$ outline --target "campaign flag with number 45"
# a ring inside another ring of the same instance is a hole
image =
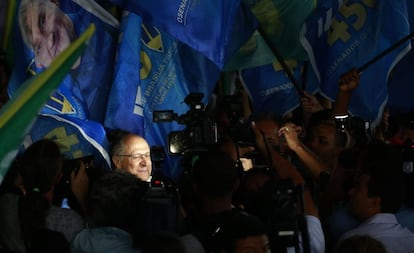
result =
[[[320,81],[322,93],[331,100],[335,100],[338,90],[338,79],[344,73],[354,68],[359,68],[404,37],[410,33],[406,1],[384,0],[362,0],[328,1],[319,1],[315,13],[308,19],[304,28],[301,40],[303,45],[307,51],[314,70]],[[390,72],[395,65],[409,50],[410,46],[408,42],[386,55],[363,70],[360,79],[360,84],[354,92],[350,102],[349,109],[350,113],[375,123],[379,121],[388,96],[387,82]]]

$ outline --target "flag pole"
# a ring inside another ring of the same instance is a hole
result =
[[[299,83],[298,82],[291,71],[290,70],[283,58],[271,41],[264,31],[263,31],[261,27],[259,25],[258,30],[258,31],[263,38],[267,45],[271,50],[274,55],[281,65],[284,70],[288,76],[293,85],[301,97],[304,97],[304,92],[300,87]]]
[[[400,46],[407,41],[413,37],[414,37],[414,32],[413,32],[403,38],[376,56],[357,69],[359,73],[361,73],[371,65],[382,58],[383,57]]]

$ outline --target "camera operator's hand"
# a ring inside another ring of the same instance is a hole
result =
[[[74,194],[77,200],[83,211],[85,210],[86,201],[86,197],[88,193],[89,187],[89,180],[88,176],[86,172],[86,164],[82,161],[81,161],[79,170],[76,172],[73,170],[71,173],[71,178],[70,185],[72,193]]]

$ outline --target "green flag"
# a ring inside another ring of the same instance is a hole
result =
[[[242,1],[248,5],[257,19],[261,29],[271,41],[272,47],[276,47],[284,59],[289,60],[297,60],[299,61],[307,59],[307,55],[305,51],[302,47],[299,40],[302,26],[307,17],[315,10],[316,4],[316,0],[263,0],[259,1],[247,0]],[[260,33],[256,32],[249,40],[225,65],[224,70],[228,71],[255,67],[267,64],[274,63],[276,59],[268,45],[263,38]]]
[[[68,71],[83,52],[87,46],[87,42],[91,37],[96,29],[92,23],[79,38],[71,43],[69,47],[67,48],[53,60],[52,64],[43,72],[26,81],[21,86],[14,95],[0,111],[0,183],[1,183],[17,152],[25,136],[30,129],[36,118],[38,113],[64,78]]]

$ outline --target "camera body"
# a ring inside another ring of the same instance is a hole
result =
[[[177,187],[170,181],[164,180],[155,179],[150,182],[147,192],[144,197],[145,207],[145,223],[144,227],[146,227],[148,231],[146,232],[156,232],[160,230],[178,231],[179,219],[179,195]],[[141,227],[144,224],[140,224]]]
[[[89,155],[87,156],[81,157],[73,159],[64,159],[62,169],[62,178],[60,182],[55,186],[54,191],[53,203],[58,206],[61,206],[67,208],[75,208],[75,209],[79,208],[75,198],[72,193],[70,183],[71,185],[71,176],[72,172],[78,173],[79,169],[80,169],[81,163],[84,163],[89,177],[90,171],[95,169],[94,164],[94,155]]]
[[[70,180],[72,171],[78,172],[82,163],[84,163],[86,168],[92,168],[93,166],[94,155],[89,155],[83,157],[72,159],[65,159],[63,163],[62,172],[63,176],[62,179],[65,184],[70,184]]]
[[[271,244],[275,247],[282,248],[293,247],[299,243],[299,235],[303,229],[300,216],[304,214],[302,203],[303,193],[301,186],[295,186],[291,179],[284,179],[282,180],[270,180],[261,187],[258,192],[251,193],[246,199],[245,206],[246,210],[260,218],[266,224],[269,237]]]
[[[204,151],[208,145],[216,143],[218,139],[216,125],[210,118],[208,114],[205,110],[204,104],[201,101],[204,95],[201,93],[191,93],[185,98],[184,102],[191,108],[183,115],[178,115],[171,110],[159,111],[154,111],[153,118],[153,122],[168,122],[175,121],[186,126],[184,130],[180,131],[173,131],[168,134],[168,150],[170,154],[183,154],[189,152]]]

